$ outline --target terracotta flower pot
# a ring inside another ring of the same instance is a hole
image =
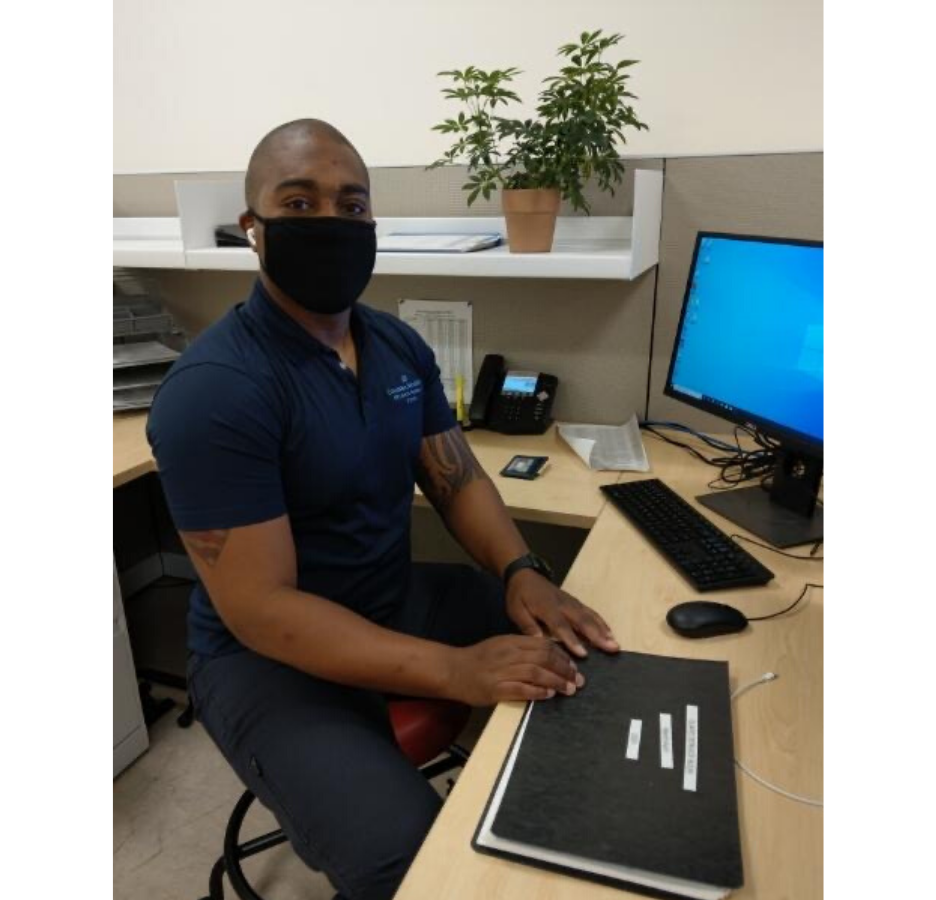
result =
[[[558,189],[507,189],[502,191],[502,207],[505,214],[509,249],[511,253],[551,252],[556,221],[560,203],[560,193]]]

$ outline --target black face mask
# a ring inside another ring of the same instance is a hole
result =
[[[251,213],[264,227],[264,255],[261,266],[275,285],[289,297],[311,312],[322,314],[335,314],[345,311],[359,298],[371,277],[376,259],[376,240],[375,223],[335,217],[289,217],[267,218]]]

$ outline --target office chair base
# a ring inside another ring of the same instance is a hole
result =
[[[153,686],[151,682],[144,680],[138,682],[138,687],[141,706],[145,724],[150,727],[164,715],[173,709],[175,702],[170,697],[157,698],[152,695]]]
[[[247,813],[255,797],[248,789],[238,800],[228,822],[225,832],[223,853],[213,866],[209,879],[209,895],[200,900],[224,900],[223,875],[227,874],[232,889],[239,900],[264,900],[250,885],[241,867],[242,860],[287,841],[287,835],[279,829],[239,844],[239,834]],[[452,744],[443,758],[423,766],[419,770],[428,780],[457,768],[463,767],[469,756],[469,752],[457,744]],[[454,782],[450,779],[448,783],[448,793],[452,789]]]
[[[187,700],[187,705],[181,714],[177,717],[176,721],[179,728],[189,728],[192,724],[194,720],[194,708],[191,696]]]

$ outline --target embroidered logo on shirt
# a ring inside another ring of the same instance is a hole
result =
[[[407,374],[401,375],[400,384],[395,387],[387,388],[386,393],[394,402],[403,402],[407,404],[411,404],[417,402],[423,391],[423,384],[421,379],[417,378],[411,380]]]

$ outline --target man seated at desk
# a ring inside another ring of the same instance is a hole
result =
[[[585,641],[612,653],[619,648],[602,618],[551,583],[541,560],[530,553],[490,479],[483,473],[449,411],[431,349],[399,319],[356,303],[372,275],[377,250],[367,170],[355,148],[331,125],[311,118],[281,125],[262,139],[250,158],[245,187],[248,209],[240,218],[262,267],[252,295],[194,341],[163,382],[150,413],[148,433],[172,515],[200,577],[189,611],[189,687],[198,718],[245,784],[275,815],[304,861],[325,872],[346,898],[391,898],[440,807],[440,798],[395,746],[383,694],[448,698],[474,705],[572,694],[584,681],[568,653],[583,657]],[[414,483],[418,483],[451,532],[486,572],[462,566],[411,565],[409,531]]]

